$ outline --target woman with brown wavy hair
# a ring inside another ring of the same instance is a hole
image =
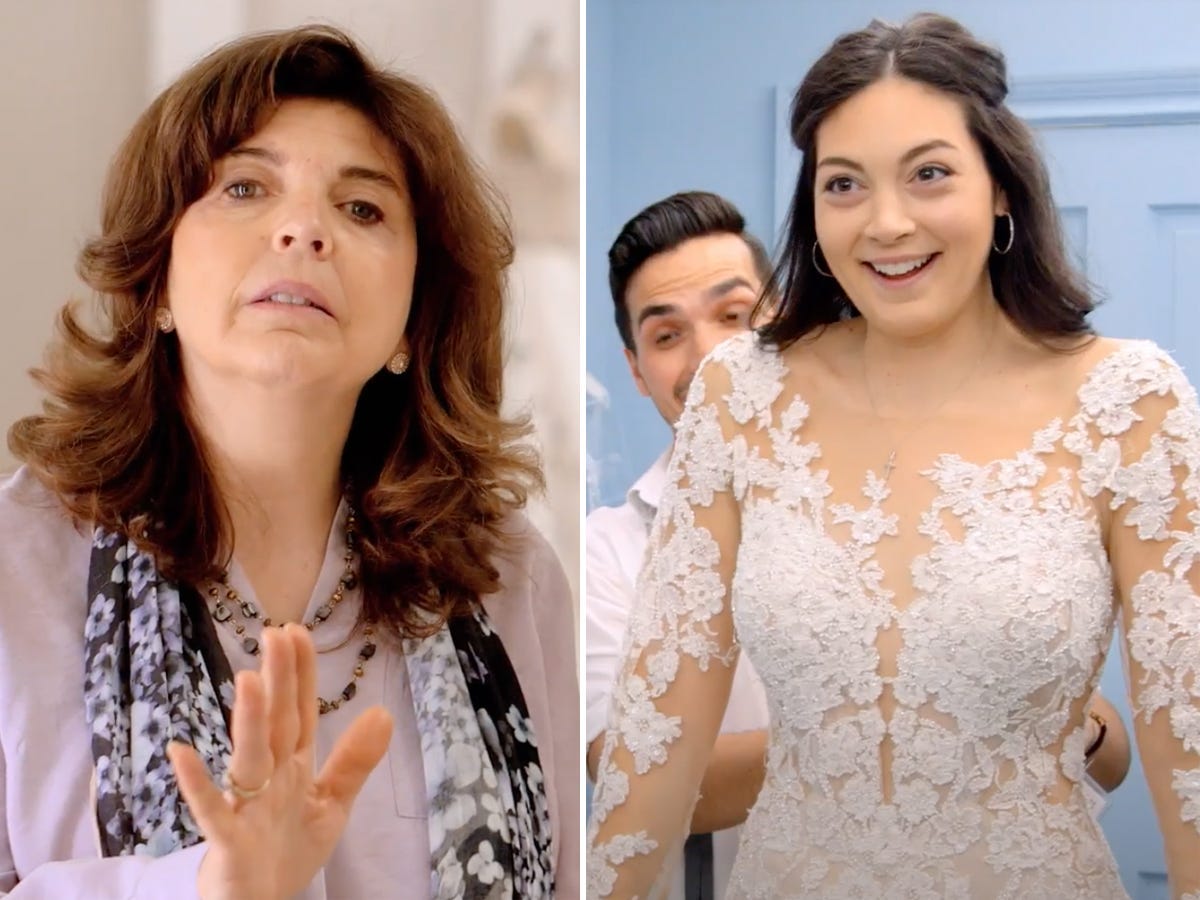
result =
[[[101,234],[84,248],[78,268],[102,301],[102,326],[89,331],[67,307],[58,340],[38,378],[48,395],[43,413],[14,424],[8,442],[24,466],[0,487],[1,566],[7,586],[0,639],[0,748],[3,752],[0,888],[13,896],[394,897],[574,896],[577,892],[578,716],[572,615],[565,578],[551,550],[517,512],[542,476],[520,441],[524,426],[501,419],[503,274],[513,251],[503,209],[470,160],[442,105],[419,85],[373,66],[345,34],[323,27],[246,37],[207,56],[151,104],[116,156],[104,198]]]

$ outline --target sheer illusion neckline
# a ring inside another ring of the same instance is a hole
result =
[[[804,492],[808,502],[801,505],[801,515],[830,552],[836,555],[861,588],[858,596],[885,618],[878,635],[899,627],[901,634],[914,624],[945,587],[927,573],[937,571],[933,559],[968,540],[971,520],[987,514],[983,509],[1021,490],[1029,495],[1032,508],[1053,501],[1055,515],[1065,516],[1092,552],[1103,557],[1105,542],[1103,511],[1093,503],[1081,507],[1074,502],[1084,499],[1074,467],[1053,469],[1047,458],[1065,449],[1064,442],[1073,430],[1081,429],[1096,411],[1089,395],[1129,358],[1136,359],[1153,344],[1143,341],[1121,341],[1086,365],[1078,379],[1071,406],[1030,430],[1026,441],[1013,451],[977,462],[957,450],[941,450],[930,462],[911,472],[933,490],[927,501],[923,496],[907,509],[888,502],[898,493],[912,499],[915,492],[898,490],[895,476],[889,484],[880,468],[867,467],[861,476],[840,479],[846,487],[855,482],[858,489],[834,492],[831,468],[824,464],[825,446],[818,440],[805,440],[814,413],[799,390],[787,396],[782,390],[770,404],[770,429],[791,430],[793,439],[807,449],[807,461],[789,476],[785,465],[777,471],[781,480],[798,474],[817,489]],[[789,429],[785,421],[797,402],[804,408]],[[778,355],[774,360],[778,376],[786,373],[787,363]],[[750,508],[760,501],[751,490],[743,500]],[[769,506],[777,501],[769,490],[760,499]],[[780,467],[779,459],[767,464]]]
[[[930,462],[912,471],[938,488],[937,475],[951,466],[983,474],[1002,466],[1019,466],[1028,455],[1043,457],[1052,454],[1072,423],[1085,411],[1087,393],[1097,382],[1101,382],[1109,369],[1119,366],[1122,357],[1136,354],[1156,345],[1145,340],[1122,340],[1085,368],[1072,394],[1070,408],[1052,416],[1039,425],[1029,428],[1027,441],[1009,453],[993,456],[983,460],[975,460],[959,451],[947,449],[936,453]],[[895,493],[883,475],[884,465],[866,467],[858,479],[856,497],[867,497],[871,502],[865,506],[854,504],[854,508],[862,511],[882,507],[885,501]],[[825,456],[825,445],[815,439],[806,443],[817,452],[808,470],[827,483],[833,472],[829,467],[815,464]],[[802,403],[806,411],[795,433],[803,439],[812,417],[810,405],[800,390],[793,390],[784,406],[797,402]],[[776,358],[782,374],[787,372],[788,364],[780,357]],[[872,495],[881,495],[881,499],[875,500]]]

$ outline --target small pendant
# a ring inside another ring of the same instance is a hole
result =
[[[890,453],[884,468],[884,482],[886,483],[890,478],[890,476],[895,468],[896,458],[897,454],[894,448]]]

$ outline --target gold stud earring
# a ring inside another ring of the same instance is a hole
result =
[[[388,371],[395,375],[399,375],[404,373],[408,369],[410,358],[407,353],[400,351],[395,354],[388,362],[386,367]]]
[[[156,312],[155,317],[156,324],[159,330],[163,333],[171,333],[174,329],[173,315],[167,307],[159,307]]]

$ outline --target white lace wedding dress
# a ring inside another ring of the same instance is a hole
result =
[[[1116,620],[1124,616],[1139,747],[1173,857],[1174,896],[1200,897],[1200,842],[1194,824],[1200,812],[1200,603],[1197,598],[1200,545],[1200,415],[1194,391],[1169,356],[1148,342],[1123,342],[1089,369],[1072,412],[1045,424],[1011,455],[990,461],[942,453],[906,485],[908,508],[894,504],[901,476],[859,469],[859,484],[831,477],[830,461],[809,435],[809,406],[786,383],[785,363],[748,335],[722,345],[697,376],[683,419],[631,630],[629,658],[614,695],[590,828],[588,897],[657,895],[664,885],[663,860],[681,844],[724,705],[737,652],[746,652],[766,685],[772,720],[765,785],[746,823],[728,897],[746,898],[1125,898],[1115,865],[1082,791],[1083,705],[1095,687]]]

